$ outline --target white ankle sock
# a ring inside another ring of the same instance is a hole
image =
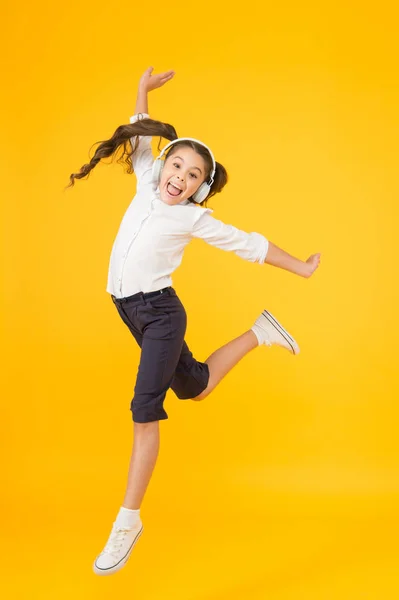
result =
[[[122,527],[131,527],[135,525],[140,519],[140,509],[129,509],[121,506],[118,514],[116,520],[116,524]]]
[[[264,339],[264,333],[263,331],[258,325],[254,324],[251,328],[252,330],[255,334],[258,340],[259,345],[261,345],[263,343]]]

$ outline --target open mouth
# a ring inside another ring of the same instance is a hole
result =
[[[179,189],[169,182],[166,189],[169,195],[173,197],[177,197],[182,194],[182,190]]]

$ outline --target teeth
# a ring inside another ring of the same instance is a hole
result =
[[[181,191],[183,190],[171,182],[169,182],[170,184],[171,185],[177,189]]]

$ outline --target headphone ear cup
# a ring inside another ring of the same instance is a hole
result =
[[[152,166],[152,176],[153,182],[157,184],[159,183],[164,163],[162,159],[156,158]]]
[[[209,194],[211,186],[206,182],[203,182],[195,193],[192,197],[195,202],[200,203],[204,200],[206,199],[206,198]]]

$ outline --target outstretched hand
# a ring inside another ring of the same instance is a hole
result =
[[[143,74],[140,79],[139,86],[147,92],[151,91],[154,89],[161,87],[168,81],[174,77],[175,71],[172,70],[154,75],[152,73],[154,67],[149,67]]]
[[[307,272],[306,277],[310,277],[318,267],[320,263],[320,259],[321,253],[311,255],[306,261],[307,267]]]

